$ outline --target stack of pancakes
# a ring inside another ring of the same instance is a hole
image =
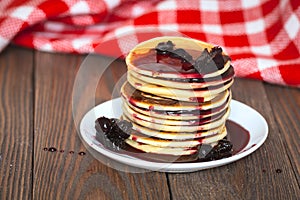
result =
[[[144,152],[160,155],[168,155],[176,157],[183,157],[185,162],[191,158],[195,159],[199,153],[202,144],[210,144],[212,148],[222,139],[226,137],[227,133],[225,125],[225,122],[229,115],[231,95],[230,87],[233,82],[234,71],[229,58],[224,52],[220,54],[223,60],[221,67],[212,65],[207,72],[201,70],[202,65],[200,61],[197,63],[197,59],[205,51],[209,53],[212,57],[203,59],[204,64],[209,60],[215,62],[219,61],[213,59],[212,50],[214,46],[200,41],[181,37],[159,37],[139,44],[132,50],[126,58],[126,63],[128,67],[127,80],[123,85],[121,89],[121,94],[123,101],[123,118],[133,123],[134,131],[126,141],[127,144]],[[167,52],[159,52],[157,48],[158,44],[173,44],[171,52],[181,52],[177,49],[183,49],[193,58],[188,60],[181,58],[182,54],[169,56]],[[191,66],[187,68],[182,65],[187,63]],[[192,66],[198,64],[197,67]]]

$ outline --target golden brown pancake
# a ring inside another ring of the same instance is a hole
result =
[[[215,46],[201,41],[188,38],[178,37],[161,37],[159,38],[155,38],[139,44],[133,49],[130,52],[126,58],[126,62],[129,71],[132,70],[137,72],[137,73],[146,75],[151,77],[172,78],[207,78],[219,76],[229,69],[230,65],[230,60],[227,60],[224,66],[221,70],[216,69],[214,72],[203,75],[200,74],[196,71],[182,71],[181,66],[176,63],[169,64],[169,65],[158,63],[156,61],[154,50],[158,43],[162,42],[171,41],[179,48],[182,48],[189,52],[195,59],[206,47],[209,51]],[[143,57],[140,59],[141,55],[150,55],[151,57]],[[140,60],[140,62],[136,62]]]
[[[144,92],[167,98],[169,98],[181,101],[193,102],[197,102],[199,97],[200,98],[207,98],[214,97],[218,94],[221,93],[229,88],[233,83],[233,79],[231,79],[226,82],[219,85],[213,86],[209,86],[208,88],[194,89],[182,89],[166,87],[163,87],[159,85],[150,84],[136,78],[128,74],[127,79],[129,83],[137,89]]]
[[[160,96],[149,93],[144,92],[137,89],[127,82],[125,82],[121,89],[121,94],[124,99],[124,102],[127,102],[135,107],[151,110],[164,110],[168,111],[189,110],[207,110],[215,108],[224,104],[227,100],[230,95],[230,91],[225,90],[212,98],[213,99],[204,99],[201,97],[198,98],[196,102],[192,101],[181,101]],[[201,102],[204,101],[206,102]]]
[[[210,122],[210,123],[201,124],[197,125],[186,125],[188,126],[180,125],[173,125],[161,124],[155,123],[151,121],[146,121],[139,118],[128,116],[127,112],[124,113],[123,116],[134,124],[132,125],[135,126],[135,124],[159,131],[181,132],[194,132],[206,130],[214,129],[224,124],[229,115],[230,112],[229,107],[227,111],[221,118],[220,118]]]
[[[139,136],[135,135],[131,135],[130,138],[126,139],[126,143],[132,145],[136,148],[145,152],[150,152],[152,153],[157,152],[165,154],[182,155],[180,154],[187,155],[195,153],[193,149],[192,148],[197,146],[201,144],[212,144],[225,137],[227,133],[225,126],[218,134],[211,136],[199,139],[191,140],[167,140],[163,139]]]
[[[122,107],[123,109],[124,114],[130,118],[134,118],[146,121],[153,123],[168,125],[175,126],[188,126],[199,125],[209,123],[216,120],[221,118],[226,112],[226,111],[228,108],[222,112],[206,117],[204,117],[196,119],[187,119],[181,118],[180,120],[176,119],[169,118],[166,116],[163,118],[158,118],[152,115],[146,115],[135,110],[130,108],[125,102]]]
[[[179,78],[165,78],[153,77],[142,74],[140,74],[133,70],[129,70],[128,73],[131,76],[146,83],[163,86],[164,87],[174,88],[181,89],[190,89],[205,88],[218,85],[223,84],[233,78],[234,72],[232,65],[229,69],[220,76],[215,78],[199,79],[191,79],[183,78],[185,79]]]

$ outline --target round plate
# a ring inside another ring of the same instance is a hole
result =
[[[185,163],[165,163],[148,161],[112,151],[106,148],[95,139],[96,132],[95,127],[95,121],[98,117],[103,116],[110,118],[118,118],[122,115],[121,102],[121,98],[116,98],[101,104],[90,110],[83,118],[80,124],[80,135],[86,144],[97,152],[109,158],[124,164],[135,167],[149,170],[167,172],[191,172],[216,167],[221,166],[238,160],[250,154],[259,148],[263,144],[267,137],[268,133],[268,126],[266,121],[263,116],[249,106],[235,100],[231,100],[231,113],[228,119],[240,125],[245,129],[249,131],[250,137],[248,144],[241,150],[237,153],[230,157],[218,160],[205,162]]]

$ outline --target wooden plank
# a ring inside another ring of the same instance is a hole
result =
[[[141,198],[148,199],[167,199],[169,196],[166,175],[161,173],[128,173],[111,168],[107,166],[106,159],[100,162],[96,159],[98,155],[94,152],[87,151],[76,132],[76,128],[81,118],[86,111],[98,103],[109,99],[113,88],[113,76],[108,75],[99,80],[99,74],[103,71],[103,67],[108,61],[98,56],[92,56],[92,59],[84,62],[90,70],[86,70],[80,71],[82,66],[79,68],[82,60],[81,56],[44,53],[38,52],[35,57],[36,61],[35,86],[36,93],[35,98],[35,141],[34,148],[35,152],[34,163],[34,181],[33,185],[34,199],[137,199]],[[43,148],[55,147],[58,151],[54,152],[44,151]],[[81,156],[77,153],[84,151],[87,155]],[[73,87],[76,75],[79,82],[75,82],[75,90]],[[72,112],[74,113],[75,125],[73,121]],[[119,73],[125,72],[123,68]],[[109,73],[109,68],[106,73]]]
[[[96,105],[103,102],[120,96],[119,91],[122,82],[124,81],[126,69],[124,62],[108,57],[101,57],[97,55],[88,55],[83,61],[80,67],[77,72],[75,82],[74,80],[73,95],[73,112],[76,124],[78,125],[81,119],[85,113]]]
[[[255,152],[243,159],[228,165],[222,167],[186,174],[168,174],[172,196],[172,199],[262,199],[299,199],[300,191],[285,148],[281,134],[275,121],[271,107],[263,85],[261,82],[249,80],[237,79],[236,80],[232,90],[234,99],[241,101],[247,104],[260,112],[267,119],[269,126],[269,135],[264,145]]]
[[[270,100],[271,107],[275,117],[276,122],[279,128],[280,136],[283,137],[284,144],[287,149],[288,155],[294,169],[295,175],[297,178],[299,185],[300,183],[300,134],[299,136],[300,130],[300,92],[299,88],[282,87],[269,84],[266,84],[265,86],[268,97]]]
[[[0,54],[0,85],[1,89],[0,112],[0,191],[0,199],[31,199],[32,191],[32,160],[33,126],[32,122],[33,116],[33,98],[32,83],[33,61],[33,53],[31,50],[15,47],[8,47],[5,51]]]

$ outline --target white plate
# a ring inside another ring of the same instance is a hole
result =
[[[218,160],[205,162],[185,163],[164,163],[148,161],[115,152],[106,148],[95,139],[96,132],[95,128],[95,120],[101,116],[118,118],[122,115],[121,104],[121,98],[117,98],[103,103],[90,110],[83,118],[80,124],[80,135],[86,144],[97,152],[109,158],[124,164],[131,166],[149,170],[167,172],[190,172],[221,166],[238,160],[250,154],[259,148],[263,144],[267,137],[268,133],[268,126],[266,120],[256,111],[250,107],[240,102],[233,100],[231,102],[231,111],[229,119],[239,124],[250,133],[250,138],[248,143],[242,150],[230,157]]]

